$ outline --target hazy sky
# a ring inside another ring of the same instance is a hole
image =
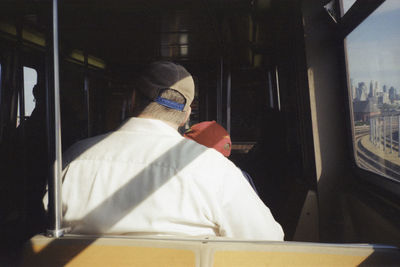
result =
[[[366,82],[368,87],[370,80],[378,81],[381,88],[385,83],[388,87],[393,86],[400,91],[400,0],[386,0],[379,8],[356,28],[347,38],[347,47],[348,55],[349,73],[354,85],[362,81]],[[343,2],[348,4],[355,1],[346,0]]]

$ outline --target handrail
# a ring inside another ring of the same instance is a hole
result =
[[[54,129],[55,139],[55,156],[52,168],[52,183],[49,183],[49,201],[53,201],[53,205],[49,205],[52,209],[53,218],[51,228],[47,230],[47,234],[56,238],[62,236],[66,230],[61,228],[62,220],[62,194],[61,179],[62,159],[61,150],[62,152],[61,143],[61,130],[60,107],[59,72],[59,61],[58,38],[58,0],[53,0],[53,53],[54,75],[54,121],[55,125]]]

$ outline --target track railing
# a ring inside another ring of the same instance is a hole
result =
[[[392,153],[397,149],[397,156],[400,157],[400,151],[399,147],[400,139],[400,115],[382,116],[378,117],[370,118],[369,141],[373,144],[378,148],[383,150],[383,151],[388,153]]]

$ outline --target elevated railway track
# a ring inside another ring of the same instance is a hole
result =
[[[391,151],[391,153],[398,153],[399,149],[399,142],[394,140],[390,140],[390,137],[386,136],[385,135],[385,139],[381,138],[378,142],[376,146],[376,151],[368,148],[364,146],[362,140],[365,136],[369,136],[369,128],[364,128],[360,129],[356,129],[355,133],[356,153],[359,166],[366,169],[374,172],[381,175],[395,177],[399,177],[396,179],[400,179],[400,166],[392,161],[388,160],[384,158],[380,155],[375,152],[380,149],[386,148],[386,151]]]

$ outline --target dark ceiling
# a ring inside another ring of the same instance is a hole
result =
[[[60,52],[66,56],[74,50],[80,50],[105,61],[108,66],[128,66],[160,58],[181,61],[192,62],[198,64],[207,64],[212,60],[216,61],[227,54],[235,60],[248,60],[249,49],[256,44],[251,40],[255,30],[252,26],[250,17],[256,17],[260,10],[269,10],[272,0],[129,0],[59,0],[59,28]],[[50,32],[51,26],[51,0],[1,0],[0,7],[0,16],[16,21],[23,16],[24,25],[35,28],[40,32]]]
[[[134,1],[121,0],[115,1],[104,1],[62,1],[60,6],[59,17],[60,38],[64,43],[66,47],[83,50],[103,59],[112,64],[130,64],[134,62],[146,61],[155,58],[164,58],[177,60],[206,61],[210,58],[220,55],[226,48],[227,43],[231,41],[227,35],[225,24],[233,18],[238,19],[248,16],[252,9],[252,1],[247,0],[233,1],[200,1],[182,0],[164,1],[160,0]],[[235,34],[246,36],[249,28],[245,27],[243,32],[238,32]],[[237,35],[235,39],[244,39]]]

